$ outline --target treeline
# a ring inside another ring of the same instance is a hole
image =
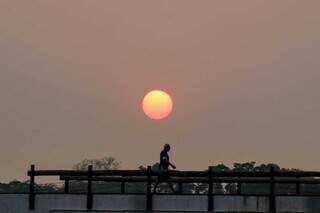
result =
[[[282,168],[275,164],[257,164],[253,160],[252,162],[238,163],[234,163],[231,168],[223,164],[213,165],[213,171],[230,171],[253,172],[268,172],[272,166],[277,171],[301,171],[303,170],[292,168],[294,169]],[[93,165],[93,170],[113,170],[120,169],[121,163],[112,157],[105,157],[101,159],[92,159],[90,160],[86,159],[74,165],[72,168],[76,170],[87,170],[88,165]],[[16,180],[8,183],[0,183],[0,193],[28,193],[29,181],[20,182]],[[120,183],[95,181],[97,182],[93,182],[93,193],[118,193],[121,191],[121,187]],[[243,183],[241,186],[241,190],[243,194],[265,194],[269,192],[269,184],[261,183]],[[182,188],[184,193],[199,194],[205,194],[208,190],[208,184],[202,183],[184,183]],[[51,183],[49,184],[36,184],[35,188],[36,192],[44,192],[48,193],[63,192],[64,188],[63,183],[58,184],[56,183]],[[214,193],[220,193],[231,194],[237,192],[237,185],[232,183],[225,184],[215,183],[214,186]],[[70,193],[86,193],[87,185],[86,181],[70,181]],[[126,193],[142,193],[146,192],[146,183],[126,183]],[[276,193],[285,194],[295,194],[295,184],[276,184],[275,189]],[[319,184],[301,184],[301,193],[306,194],[320,194],[320,188]],[[166,184],[164,183],[159,185],[159,192],[170,192]],[[158,163],[155,163],[152,167],[153,171],[158,169]],[[145,170],[145,166],[141,166],[137,169]]]
[[[8,183],[0,183],[0,193],[27,193],[29,189],[29,181],[23,181],[23,182],[15,180]],[[60,187],[55,184],[36,184],[35,187],[37,192],[58,192],[62,191],[62,187]]]

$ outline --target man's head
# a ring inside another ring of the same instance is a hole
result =
[[[170,145],[169,144],[165,144],[164,146],[164,150],[168,152],[169,150],[170,152]]]

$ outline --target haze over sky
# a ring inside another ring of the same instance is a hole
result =
[[[112,156],[121,161],[123,169],[132,169],[158,161],[159,153],[164,143],[172,144],[171,158],[180,170],[204,170],[211,164],[256,161],[260,163],[276,162],[284,167],[292,167],[310,170],[320,170],[320,26],[320,0],[301,1],[289,0],[275,1],[218,1],[206,0],[117,1],[81,1],[77,0],[59,1],[11,1],[0,0],[0,164],[1,172],[0,181],[8,181],[15,178],[26,179],[26,171],[31,163],[42,169],[69,169],[77,162],[86,158],[97,158]],[[141,99],[150,89],[163,89],[170,93],[174,102],[174,112],[164,121],[152,121],[143,114],[141,107]]]

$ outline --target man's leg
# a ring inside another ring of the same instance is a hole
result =
[[[159,184],[159,178],[157,178],[153,191],[155,194],[156,192],[156,190]]]
[[[169,188],[173,191],[171,192],[175,192],[175,190],[173,184],[170,182],[168,182],[168,184]]]
[[[172,182],[171,181],[169,176],[168,175],[167,180],[168,185],[172,192],[175,192],[175,189]]]

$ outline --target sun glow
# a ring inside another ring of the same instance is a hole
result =
[[[161,90],[153,90],[146,94],[142,102],[142,107],[145,114],[150,118],[156,120],[160,120],[166,117],[172,112],[173,104],[171,97],[165,92]]]

